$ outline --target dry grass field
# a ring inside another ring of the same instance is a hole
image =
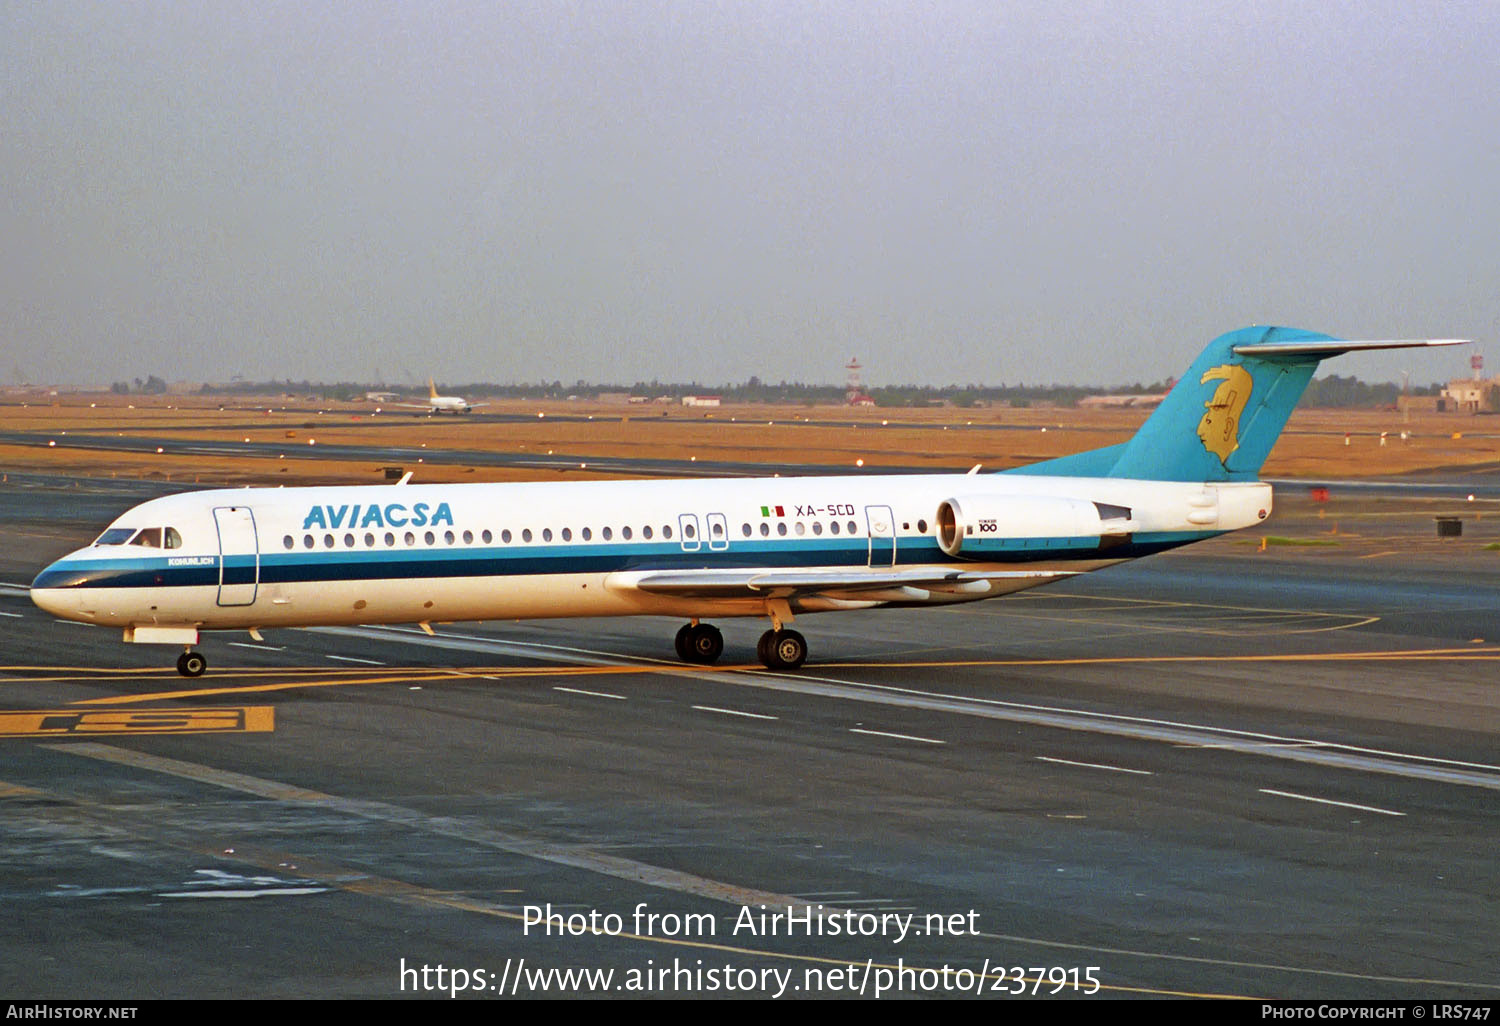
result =
[[[432,416],[386,410],[376,413],[373,404],[293,402],[277,398],[123,397],[93,393],[0,402],[0,429],[43,435],[56,445],[0,444],[0,471],[33,471],[89,476],[151,477],[208,484],[373,482],[381,479],[382,462],[320,457],[319,447],[362,446],[580,457],[636,457],[762,463],[770,474],[785,463],[826,464],[831,472],[894,465],[966,470],[977,462],[995,470],[1114,443],[1128,438],[1147,415],[1142,411],[1034,408],[851,409],[839,406],[728,406],[715,409],[566,402],[501,401],[485,406],[483,413],[509,418]],[[1366,477],[1500,462],[1500,426],[1483,417],[1413,413],[1408,422],[1396,411],[1299,410],[1264,468],[1266,477],[1329,478]],[[252,454],[192,455],[111,452],[71,446],[69,434],[191,440],[196,443],[260,443],[275,447]],[[606,477],[584,466],[559,471],[454,464],[414,466],[420,482]]]

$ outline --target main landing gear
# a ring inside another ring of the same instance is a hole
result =
[[[716,662],[722,654],[724,646],[723,636],[719,630],[712,625],[694,621],[683,626],[676,634],[675,645],[678,656],[685,661],[703,664],[711,664]]]
[[[767,630],[757,642],[757,657],[769,670],[780,671],[795,670],[805,663],[808,652],[806,640],[798,631],[783,628]],[[678,656],[687,663],[714,664],[723,653],[724,643],[722,633],[712,625],[695,621],[684,625],[676,634],[675,645]]]
[[[798,632],[790,629],[774,629],[764,632],[757,644],[757,656],[769,670],[795,670],[803,664],[808,654],[806,639]]]
[[[184,677],[195,678],[200,676],[206,671],[207,665],[206,658],[200,653],[189,648],[179,656],[176,664],[179,673]]]

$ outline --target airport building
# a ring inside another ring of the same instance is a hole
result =
[[[1485,379],[1460,379],[1449,382],[1442,390],[1437,400],[1436,409],[1440,412],[1477,414],[1500,412],[1500,377]]]

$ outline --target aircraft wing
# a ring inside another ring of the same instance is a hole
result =
[[[883,567],[863,568],[756,569],[632,571],[611,573],[605,583],[611,590],[634,591],[667,597],[715,599],[740,598],[808,599],[821,598],[848,601],[922,601],[940,594],[953,596],[1001,594],[1076,575],[1077,571],[1040,570],[992,571],[933,566],[904,568]]]

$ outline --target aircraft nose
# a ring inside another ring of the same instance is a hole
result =
[[[40,608],[60,618],[78,618],[79,600],[77,589],[68,586],[76,582],[77,572],[70,564],[70,557],[65,557],[48,566],[37,575],[30,587],[30,599]]]

